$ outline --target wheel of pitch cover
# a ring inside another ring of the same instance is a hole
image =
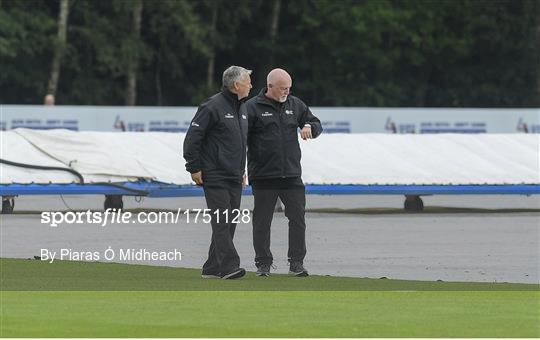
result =
[[[119,210],[123,208],[123,206],[122,195],[106,195],[105,197],[104,208],[105,210],[110,209],[114,209]]]
[[[14,207],[14,199],[12,198],[3,198],[2,201],[2,214],[9,214],[13,213]]]
[[[404,204],[404,208],[406,211],[410,211],[417,212],[422,211],[424,207],[422,199],[421,200],[420,196],[406,196],[406,198]]]

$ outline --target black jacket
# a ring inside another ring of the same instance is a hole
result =
[[[283,104],[266,97],[266,87],[257,96],[249,100],[242,106],[241,113],[247,114],[249,123],[248,134],[248,170],[249,180],[295,177],[301,176],[301,152],[298,139],[298,128],[303,128],[305,124],[310,123],[314,139],[322,133],[322,127],[319,119],[315,117],[305,103],[297,97],[290,95]]]
[[[200,105],[187,132],[183,146],[183,154],[186,161],[186,170],[191,173],[202,171],[204,181],[229,180],[240,181],[245,172],[247,127],[248,125],[247,116],[239,114],[239,110],[241,103],[238,99],[237,95],[224,88],[220,93],[216,94]]]

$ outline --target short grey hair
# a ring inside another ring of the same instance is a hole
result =
[[[239,66],[234,66],[234,65],[229,67],[223,72],[222,85],[227,88],[231,90],[234,86],[234,83],[240,80],[243,76],[252,74],[252,70],[249,70]]]

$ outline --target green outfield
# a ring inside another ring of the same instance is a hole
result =
[[[313,276],[306,278],[293,278],[282,275],[260,278],[249,272],[244,279],[233,281],[200,279],[200,270],[161,267],[98,263],[68,262],[49,263],[32,260],[1,259],[0,332],[2,337],[287,337],[540,337],[540,285],[431,282]]]

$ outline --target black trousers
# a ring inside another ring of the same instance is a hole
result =
[[[233,239],[236,227],[236,223],[230,223],[237,214],[233,214],[232,210],[239,209],[240,205],[242,190],[242,184],[237,182],[227,181],[219,181],[221,182],[204,183],[203,187],[208,208],[211,212],[212,237],[207,260],[203,266],[203,274],[225,274],[240,267],[240,259],[233,243]],[[215,212],[219,209],[219,220]],[[228,214],[224,214],[225,210],[228,210]]]
[[[295,178],[260,180],[251,181],[254,198],[253,225],[253,241],[255,252],[255,264],[272,264],[273,258],[270,248],[271,225],[274,211],[278,196],[284,204],[285,214],[289,221],[289,233],[288,256],[289,261],[297,261],[303,263],[306,253],[305,231],[306,227],[305,220],[305,187],[300,177]]]

